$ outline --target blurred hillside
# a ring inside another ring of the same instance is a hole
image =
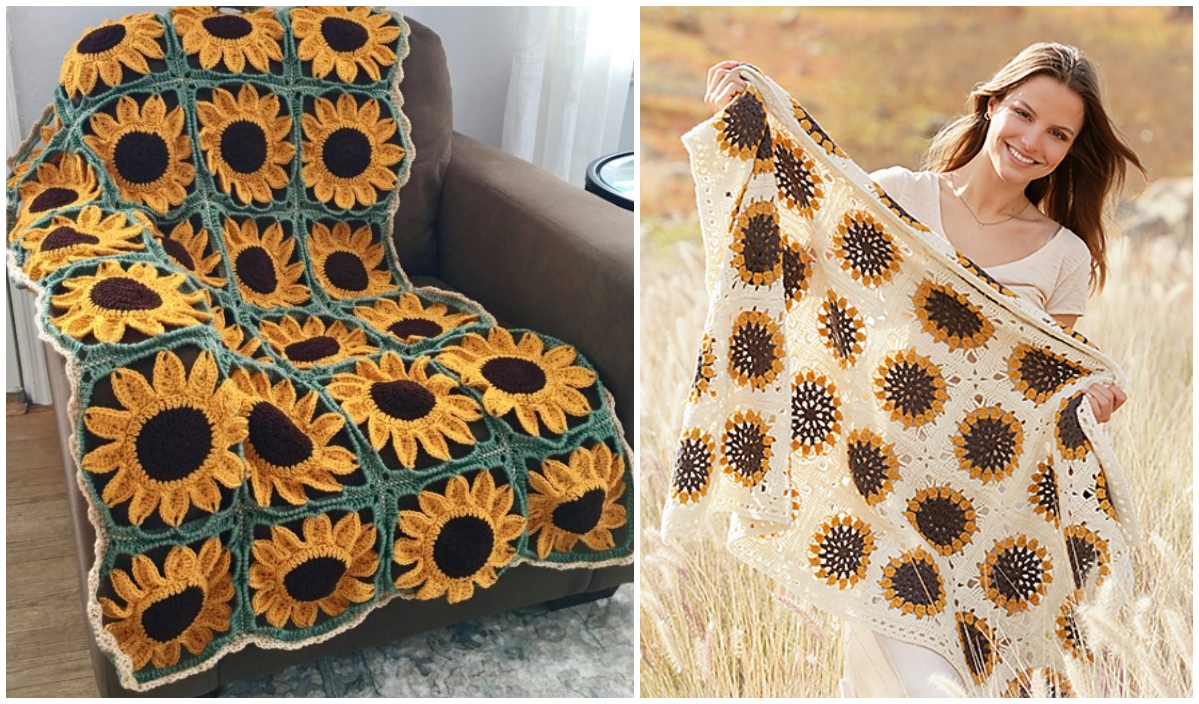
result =
[[[943,123],[963,109],[968,91],[1033,41],[1058,41],[1078,46],[1101,67],[1107,108],[1154,178],[1192,175],[1192,25],[1190,8],[641,8],[641,202],[642,219],[665,237],[694,235],[694,192],[680,135],[710,115],[702,102],[707,68],[721,59],[738,59],[760,67],[809,109],[851,157],[869,171],[898,163],[916,169],[929,138]],[[1146,186],[1139,178],[1131,179],[1125,196],[1133,196]]]

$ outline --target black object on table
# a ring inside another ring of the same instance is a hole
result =
[[[586,173],[585,190],[628,210],[633,210],[632,196],[634,181],[634,152],[628,151],[600,157],[589,164]]]

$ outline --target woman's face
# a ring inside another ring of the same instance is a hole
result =
[[[1027,80],[1008,93],[1002,100],[992,98],[987,108],[991,116],[985,147],[987,155],[1000,179],[1016,185],[1023,185],[1050,174],[1066,156],[1083,126],[1085,107],[1081,97],[1055,78],[1039,74]]]

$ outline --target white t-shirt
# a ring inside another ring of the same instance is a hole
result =
[[[1072,231],[1062,226],[1041,249],[1019,260],[985,268],[988,274],[1022,298],[1051,315],[1084,315],[1088,290],[1091,256],[1086,244]],[[913,217],[934,232],[947,240],[941,218],[939,177],[935,172],[913,172],[900,165],[873,172],[870,176],[900,205]]]

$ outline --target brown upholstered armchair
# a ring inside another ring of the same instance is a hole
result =
[[[415,156],[410,180],[404,188],[393,234],[399,257],[414,284],[454,290],[478,301],[505,325],[534,329],[572,343],[590,360],[614,397],[617,414],[627,433],[633,428],[633,215],[517,159],[453,131],[450,75],[438,35],[411,19],[410,54],[405,61],[404,109],[411,122]],[[371,612],[362,624],[329,640],[297,650],[266,650],[252,646],[227,656],[213,668],[149,692],[152,696],[186,696],[209,692],[227,682],[280,669],[301,662],[353,650],[464,620],[548,601],[563,603],[609,593],[632,578],[632,565],[580,570],[557,570],[522,565],[507,571],[495,586],[457,604],[395,600]],[[95,534],[87,515],[88,504],[76,487],[77,466],[68,459],[66,469],[83,590],[94,558]],[[71,458],[67,400],[71,396],[63,358],[50,348],[50,372],[64,457]],[[104,696],[126,695],[108,658],[92,643],[92,654],[99,690]]]

